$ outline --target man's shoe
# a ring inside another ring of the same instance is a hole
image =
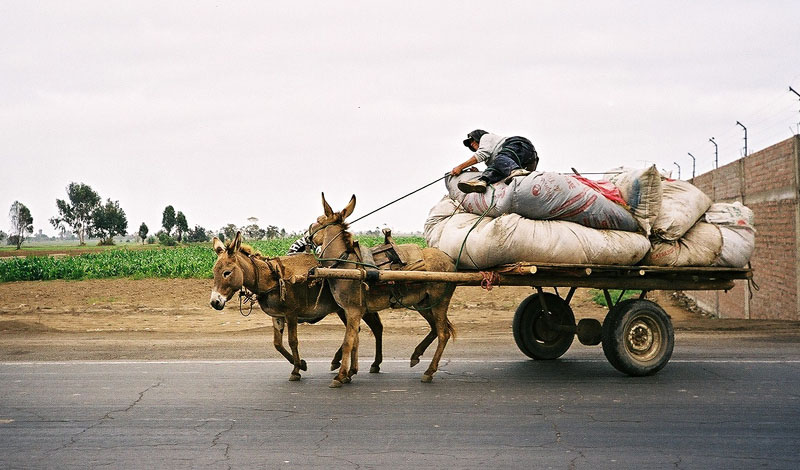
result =
[[[518,177],[523,177],[528,175],[532,172],[521,168],[516,168],[518,169],[513,170],[505,180],[504,182],[507,184],[510,184],[513,178]]]
[[[459,182],[457,186],[460,191],[464,193],[473,193],[471,192],[484,193],[487,188],[487,184],[485,181],[478,179],[474,180],[463,181]]]

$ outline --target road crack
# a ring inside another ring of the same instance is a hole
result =
[[[51,452],[55,452],[66,449],[74,445],[82,435],[90,431],[96,427],[109,420],[113,420],[115,418],[111,415],[118,413],[127,413],[140,403],[146,394],[150,391],[162,385],[164,382],[159,382],[150,386],[142,392],[139,392],[138,397],[129,405],[125,408],[110,411],[75,435],[70,436],[70,441],[58,448],[51,451]]]
[[[221,442],[222,437],[233,429],[237,421],[232,419],[227,429],[224,429],[217,433],[212,440],[211,449],[219,445],[224,445],[223,459],[215,461],[214,464],[223,462],[226,463],[228,470],[232,468],[230,464],[230,454],[231,442]]]

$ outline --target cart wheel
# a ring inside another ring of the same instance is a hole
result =
[[[549,293],[544,294],[549,313],[544,313],[537,293],[525,299],[516,310],[512,325],[515,341],[519,349],[525,354],[533,359],[544,360],[556,359],[564,354],[569,348],[574,338],[575,321],[573,312],[567,303],[556,295]],[[551,328],[553,324],[569,328],[573,331],[561,331]]]
[[[663,368],[670,359],[674,345],[674,333],[669,317],[663,309],[655,303],[647,300],[629,299],[619,303],[608,312],[603,325],[602,345],[606,358],[617,370],[632,376],[644,376],[653,374]]]

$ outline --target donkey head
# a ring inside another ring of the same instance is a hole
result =
[[[211,306],[218,310],[222,310],[225,305],[242,286],[244,282],[244,274],[241,267],[238,262],[237,255],[241,248],[241,232],[237,232],[235,238],[229,243],[227,247],[215,236],[213,240],[213,248],[218,257],[213,268],[214,280],[214,284],[210,300]]]
[[[344,220],[353,213],[356,202],[356,198],[354,194],[345,208],[339,212],[334,212],[331,207],[327,202],[322,192],[322,202],[324,211],[324,215],[318,217],[316,222],[311,225],[309,229],[313,243],[318,246],[325,246],[326,242],[326,237],[334,236],[348,227]],[[333,234],[329,236],[329,231]]]

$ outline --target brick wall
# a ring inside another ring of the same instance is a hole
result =
[[[715,313],[722,318],[743,318],[800,320],[800,257],[797,252],[800,247],[798,192],[800,136],[796,136],[710,172],[697,176],[692,182],[717,202],[727,202],[740,201],[755,212],[756,246],[751,261],[754,272],[754,278],[760,289],[749,299],[746,282],[738,281],[735,288],[727,292],[686,292],[703,308]]]

